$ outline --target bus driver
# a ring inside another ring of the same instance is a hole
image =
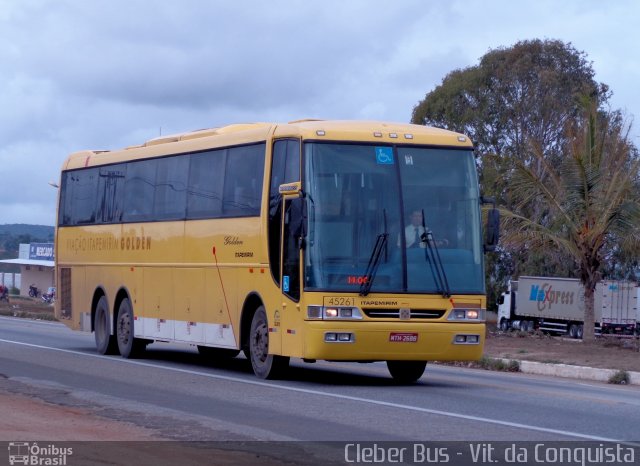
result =
[[[410,224],[405,229],[405,234],[406,248],[426,248],[426,238],[423,238],[425,231],[423,224],[422,213],[420,210],[413,210],[410,216]],[[441,247],[449,245],[447,239],[438,239],[436,242],[436,246]],[[401,247],[401,238],[398,236],[398,247]]]

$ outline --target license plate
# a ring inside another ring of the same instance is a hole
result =
[[[413,343],[418,341],[418,333],[399,333],[391,332],[389,338],[389,342],[394,342]]]

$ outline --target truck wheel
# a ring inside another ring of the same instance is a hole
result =
[[[577,339],[578,337],[578,326],[575,324],[570,324],[568,331],[568,335],[570,338]]]
[[[139,357],[146,347],[147,341],[139,339],[134,337],[134,318],[132,309],[128,298],[124,298],[119,307],[118,316],[116,324],[116,333],[118,346],[120,353],[124,358],[131,359]]]
[[[408,384],[416,381],[423,375],[427,362],[423,361],[387,361],[387,366],[389,371],[395,382],[402,384]]]
[[[584,329],[583,325],[577,325],[576,338],[579,339],[583,339]]]
[[[284,375],[289,364],[289,357],[269,354],[269,341],[268,324],[266,312],[262,305],[256,311],[253,317],[249,337],[249,343],[250,359],[253,370],[256,376],[265,379],[273,379]]]
[[[507,319],[503,318],[502,318],[500,322],[500,329],[501,331],[506,332],[509,330],[509,323]]]
[[[521,322],[520,327],[521,331],[525,332],[529,332],[529,321],[524,320],[522,321]]]
[[[118,346],[116,337],[110,334],[110,326],[108,302],[105,296],[102,296],[99,300],[97,304],[94,319],[94,333],[97,350],[99,354],[106,355],[113,355],[118,354]]]

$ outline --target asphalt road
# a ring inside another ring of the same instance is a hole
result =
[[[126,360],[116,356],[100,356],[95,351],[93,335],[73,332],[61,324],[0,317],[0,374],[27,386],[42,390],[50,400],[68,404],[103,406],[112,417],[159,429],[169,438],[181,440],[210,440],[401,441],[576,441],[616,441],[631,442],[640,440],[640,392],[637,388],[541,377],[430,365],[418,383],[410,386],[396,386],[392,382],[383,363],[366,364],[326,363],[307,364],[294,360],[287,380],[263,381],[253,375],[248,361],[241,356],[219,364],[204,361],[193,347],[158,343],[150,345],[143,360]]]

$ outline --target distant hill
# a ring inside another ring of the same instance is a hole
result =
[[[54,238],[54,226],[21,224],[5,224],[0,226],[0,241],[8,237],[31,236],[31,242],[52,242]]]

